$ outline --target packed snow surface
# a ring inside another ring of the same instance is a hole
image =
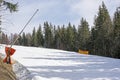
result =
[[[74,52],[70,52],[66,51],[53,49],[41,48],[29,47],[17,46],[13,46],[16,50],[15,54],[12,57],[27,68],[30,72],[32,74],[28,75],[30,76],[32,80],[120,80],[120,61],[119,59],[115,59],[103,57],[89,55],[85,55]],[[3,54],[5,54],[4,49],[4,47],[1,47],[0,50]],[[22,80],[21,78],[20,80]]]

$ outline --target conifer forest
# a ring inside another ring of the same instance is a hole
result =
[[[95,14],[94,21],[94,26],[91,26],[91,30],[89,24],[85,18],[80,19],[80,21],[79,25],[74,25],[69,22],[68,25],[53,25],[53,24],[46,21],[43,25],[39,25],[33,29],[32,33],[26,33],[24,32],[19,38],[15,44],[15,45],[30,46],[38,47],[51,48],[65,50],[69,51],[73,51],[78,52],[79,49],[89,51],[89,54],[93,55],[97,55],[102,56],[116,58],[120,59],[120,7],[117,7],[113,17],[110,17],[109,13],[106,6],[103,1],[103,3],[99,6],[98,11],[96,16]],[[0,43],[5,44],[10,44],[10,42],[15,40],[18,35],[17,33],[13,34],[12,34],[9,36],[3,32],[1,38]]]

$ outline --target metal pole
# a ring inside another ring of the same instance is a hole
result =
[[[38,11],[38,8],[33,15],[26,24],[18,35],[18,37],[13,41],[15,42],[12,42],[10,47],[13,47],[11,46],[15,44],[15,43],[19,38],[21,34],[30,22],[35,15]]]
[[[38,8],[35,12],[25,25],[18,35],[18,36],[11,44],[7,54],[8,54],[7,60],[7,64],[10,64],[10,50],[15,43],[19,38],[21,34],[30,22],[35,15],[38,11],[39,10]]]

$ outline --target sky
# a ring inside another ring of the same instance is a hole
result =
[[[97,15],[99,6],[103,3],[101,2],[104,1],[105,4],[108,10],[111,17],[112,18],[117,7],[119,7],[120,3],[120,0],[11,0],[12,1],[15,3],[18,2],[18,12],[12,13],[13,14],[6,12],[5,14],[2,18],[3,22],[1,27],[5,29],[3,31],[8,34],[13,33],[19,33],[21,30],[25,25],[36,10],[39,9],[38,13],[37,13],[29,24],[24,31],[25,32],[32,32],[33,28],[36,27],[36,30],[40,24],[41,25],[42,25],[47,21],[52,24],[58,26],[56,25],[60,25],[62,26],[63,24],[66,25],[70,22],[73,26],[73,24],[77,26],[78,25],[80,24],[80,21],[82,17],[86,19],[88,21],[90,29],[93,26],[94,18],[95,15]]]

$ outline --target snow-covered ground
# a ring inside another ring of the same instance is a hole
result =
[[[31,73],[31,75],[30,76],[32,80],[120,80],[120,61],[119,59],[115,59],[103,57],[88,55],[84,55],[73,52],[64,51],[62,50],[49,49],[41,48],[29,47],[17,46],[13,46],[16,50],[15,54],[12,57],[27,68]],[[4,47],[1,47],[0,50],[4,55]]]

